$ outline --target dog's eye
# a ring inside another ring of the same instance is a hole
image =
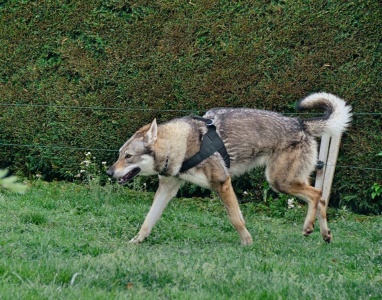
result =
[[[131,154],[127,154],[126,152],[125,157],[125,159],[128,159],[132,157],[132,155]]]

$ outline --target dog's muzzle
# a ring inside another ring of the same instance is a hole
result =
[[[137,175],[138,175],[141,170],[139,167],[136,167],[123,176],[119,178],[118,179],[118,183],[122,185],[123,185],[129,181]],[[114,171],[112,167],[106,171],[107,175],[116,177],[114,175]]]
[[[112,168],[110,168],[106,171],[107,175],[112,176],[113,176],[114,172]]]

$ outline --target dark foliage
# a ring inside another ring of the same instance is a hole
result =
[[[39,144],[47,147],[0,146],[0,167],[10,167],[15,171],[26,174],[42,172],[46,179],[71,179],[78,170],[84,151],[50,148],[54,146],[116,150],[126,138],[138,128],[156,116],[160,122],[185,114],[199,113],[216,106],[247,106],[293,113],[296,100],[316,91],[325,91],[339,95],[353,106],[355,115],[352,127],[344,136],[338,163],[341,167],[337,168],[333,190],[332,205],[346,205],[356,211],[366,213],[381,213],[381,198],[371,199],[370,188],[374,182],[382,183],[382,171],[365,168],[381,168],[382,157],[375,156],[381,151],[382,129],[381,115],[364,114],[381,112],[382,36],[382,7],[379,1],[219,1],[126,1],[122,0],[84,1],[0,1],[0,144]],[[264,179],[255,173],[236,181],[239,190],[258,189]],[[98,151],[93,153],[98,159],[111,163],[117,152]],[[23,104],[43,106],[4,106],[4,104]],[[92,109],[83,107],[100,107],[109,109]]]

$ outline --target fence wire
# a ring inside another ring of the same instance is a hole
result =
[[[20,147],[37,148],[57,149],[58,150],[79,151],[94,151],[113,152],[118,153],[119,149],[114,149],[94,148],[78,147],[56,146],[51,146],[35,144],[26,144],[8,143],[4,143],[0,142],[0,146]],[[323,164],[326,166],[333,166],[339,168],[357,169],[361,170],[378,171],[382,171],[382,168],[376,168],[357,166],[341,165],[335,164],[337,165]]]
[[[27,108],[53,108],[70,109],[75,110],[88,109],[92,110],[121,111],[137,111],[158,112],[156,111],[165,112],[200,112],[205,110],[180,109],[160,109],[142,108],[138,108],[116,107],[112,107],[90,106],[77,106],[57,105],[35,104],[30,104],[0,103],[0,106],[6,107]]]
[[[81,109],[99,110],[112,111],[136,111],[159,112],[176,112],[189,113],[202,112],[207,110],[175,109],[161,109],[139,108],[115,107],[87,106],[73,106],[61,105],[39,104],[11,103],[0,103],[0,107],[31,108],[55,108],[80,110]],[[74,151],[89,151],[118,152],[118,149],[94,148],[80,147],[58,146],[52,145],[30,144],[4,143],[0,141],[0,146],[9,147],[18,147],[39,148],[52,149]],[[378,171],[382,171],[382,168],[376,168],[359,166],[339,165],[335,165],[335,167],[339,168],[358,169],[363,170]],[[365,115],[378,116],[382,116],[382,112],[353,112],[353,115],[358,115],[360,116]],[[284,113],[284,115],[305,115],[314,114],[316,113]],[[332,165],[324,164],[327,166],[331,166]]]
[[[138,108],[116,107],[90,106],[77,106],[61,105],[39,104],[17,103],[0,103],[0,106],[6,107],[27,108],[57,108],[77,110],[86,109],[92,110],[121,111],[136,111],[159,112],[184,112],[188,113],[201,112],[208,111],[204,109],[172,109]],[[352,112],[353,115],[358,115],[360,116],[365,115],[378,116],[382,116],[382,112]],[[294,112],[290,113],[280,113],[286,115],[313,115],[318,113],[300,112]]]

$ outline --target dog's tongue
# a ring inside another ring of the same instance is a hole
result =
[[[141,169],[138,167],[129,172],[118,180],[118,183],[122,185],[123,185],[129,181],[139,173]]]

